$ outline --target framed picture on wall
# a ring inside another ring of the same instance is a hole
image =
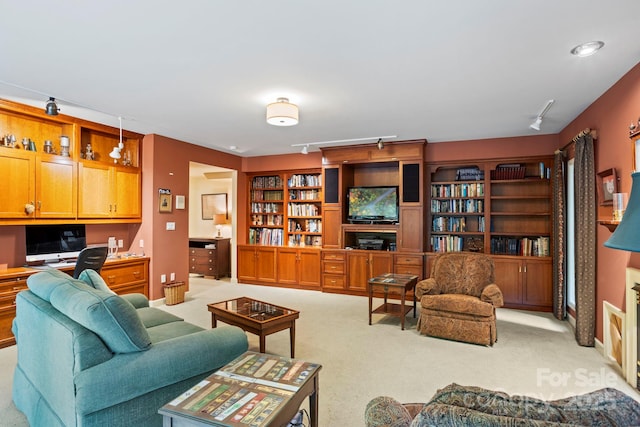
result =
[[[172,213],[172,197],[170,189],[159,189],[159,212],[164,213]]]
[[[202,220],[213,220],[214,214],[224,214],[226,219],[228,219],[227,198],[227,193],[217,193],[213,194],[201,194],[202,208]]]
[[[612,169],[608,169],[597,174],[598,180],[598,194],[600,205],[613,205],[613,194],[618,192],[616,169]]]

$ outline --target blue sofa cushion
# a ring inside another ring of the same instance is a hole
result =
[[[114,353],[128,353],[146,350],[151,346],[152,342],[147,331],[132,305],[124,299],[112,293],[94,289],[83,281],[74,279],[64,273],[66,278],[60,276],[54,271],[46,270],[30,276],[27,283],[32,292],[51,303],[58,310],[70,318],[98,335]]]
[[[79,275],[78,279],[83,281],[95,289],[115,294],[108,286],[100,274],[94,270],[90,269],[85,269]]]

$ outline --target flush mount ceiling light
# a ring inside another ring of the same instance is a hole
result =
[[[47,115],[49,115],[53,116],[58,115],[58,113],[59,109],[57,105],[54,97],[49,97],[49,99],[46,104],[45,111]]]
[[[548,101],[546,105],[537,117],[535,121],[530,125],[530,128],[536,130],[536,131],[540,131],[543,118],[550,108],[555,101],[553,99]]]
[[[585,57],[590,56],[594,54],[604,46],[604,42],[600,41],[593,41],[581,44],[573,48],[570,52],[574,55],[581,57]]]
[[[298,124],[299,119],[298,112],[298,107],[294,104],[289,103],[288,98],[278,98],[276,102],[267,105],[266,119],[267,123],[277,126],[292,126]]]

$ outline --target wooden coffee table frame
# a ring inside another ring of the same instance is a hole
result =
[[[266,341],[266,336],[287,329],[290,331],[290,352],[291,358],[295,358],[295,320],[299,318],[299,311],[294,310],[246,297],[242,297],[215,303],[208,304],[208,311],[210,311],[212,316],[212,328],[217,328],[217,321],[221,321],[227,324],[239,327],[245,331],[259,336],[260,353],[265,353]],[[246,300],[247,304],[253,302],[270,306],[278,310],[282,310],[284,314],[263,319],[259,316],[252,317],[221,307],[233,301],[237,303],[242,300]]]
[[[413,316],[416,317],[416,310],[415,287],[417,283],[418,276],[402,274],[397,274],[390,273],[369,279],[368,284],[369,322],[370,326],[372,323],[372,313],[381,314],[387,314],[401,318],[401,330],[404,330],[405,320],[406,314],[411,310],[411,306],[406,306],[405,303],[407,291],[413,290]],[[374,290],[384,291],[384,303],[374,310],[372,306],[372,302]],[[401,298],[400,304],[388,303],[387,298],[389,293],[400,294]]]

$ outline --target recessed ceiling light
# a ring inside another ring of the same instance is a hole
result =
[[[581,57],[586,57],[594,54],[604,46],[604,42],[600,41],[592,41],[585,43],[581,44],[573,48],[570,52],[574,55]]]

